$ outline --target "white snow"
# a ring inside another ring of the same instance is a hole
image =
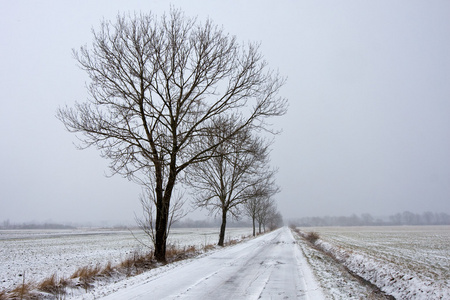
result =
[[[114,265],[119,263],[135,252],[147,251],[133,236],[129,231],[125,230],[79,229],[75,230],[0,230],[0,289],[10,289],[22,282],[24,273],[26,282],[38,282],[56,273],[58,277],[69,278],[78,267],[98,265],[103,266],[110,262]],[[186,228],[180,229],[176,228],[171,231],[168,243],[177,247],[192,246],[200,247],[210,244],[217,244],[219,229],[215,228]],[[228,228],[226,234],[226,241],[233,239],[240,239],[251,234],[252,228]],[[136,236],[143,241],[148,240],[143,233],[135,232]]]
[[[350,229],[334,228],[329,231],[323,228],[321,234],[325,237],[316,241],[315,245],[333,256],[351,271],[377,286],[386,293],[398,299],[450,299],[449,273],[450,235],[450,226],[435,227],[374,228],[354,228]]]
[[[198,258],[158,268],[130,279],[99,288],[92,292],[82,296],[80,299],[97,299],[106,294],[105,300],[124,299],[265,299],[326,299],[289,229],[285,227],[273,232],[245,242],[218,250]]]
[[[312,270],[324,293],[326,299],[345,300],[376,299],[380,298],[372,288],[366,285],[361,284],[361,282],[350,274],[338,263],[329,256],[314,248],[308,243],[296,234],[294,234],[298,244]]]
[[[241,243],[223,248],[218,247],[197,257],[159,267],[134,277],[115,276],[95,281],[93,289],[87,291],[74,287],[69,287],[64,299],[96,299],[104,297],[108,299],[171,299],[175,298],[190,299],[284,299],[377,299],[370,287],[363,285],[348,273],[343,266],[381,288],[385,292],[401,299],[450,299],[449,277],[450,263],[450,226],[435,227],[349,228],[308,228],[307,231],[318,231],[321,238],[315,244],[339,259],[339,263],[317,250],[286,228],[281,229]],[[22,281],[21,274],[25,271],[27,280],[39,281],[56,272],[58,276],[68,278],[77,267],[119,262],[142,246],[126,231],[78,231],[0,231],[0,289],[13,286]],[[202,246],[217,243],[218,229],[175,229],[168,243],[179,247],[194,245],[201,250]],[[252,233],[250,228],[229,228],[226,240],[239,239]]]

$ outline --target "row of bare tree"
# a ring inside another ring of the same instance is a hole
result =
[[[274,171],[268,165],[268,141],[260,135],[276,134],[267,121],[271,117],[284,115],[287,109],[287,100],[277,95],[285,80],[268,67],[259,50],[259,45],[254,43],[241,44],[209,20],[202,23],[193,18],[186,17],[180,10],[171,9],[170,13],[159,18],[151,14],[119,15],[116,22],[104,21],[98,31],[93,30],[93,42],[91,47],[83,46],[74,55],[82,69],[86,71],[90,79],[88,87],[89,96],[86,102],[76,103],[74,107],[61,107],[56,114],[70,132],[79,134],[80,148],[95,147],[109,160],[111,173],[121,175],[144,186],[143,202],[148,214],[155,247],[155,259],[165,262],[166,242],[171,222],[181,212],[182,196],[177,190],[178,183],[188,185],[196,191],[195,201],[200,206],[212,207],[222,212],[223,223],[220,240],[222,244],[227,214],[236,214],[236,210],[250,199],[262,205],[279,189],[274,186]],[[257,213],[254,219],[259,221]]]

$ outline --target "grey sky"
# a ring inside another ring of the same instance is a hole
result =
[[[262,52],[271,67],[289,78],[281,93],[290,100],[288,115],[273,120],[275,127],[283,129],[283,134],[277,137],[272,154],[272,164],[279,167],[278,182],[283,191],[277,196],[279,209],[285,218],[322,215],[344,215],[369,212],[375,215],[388,215],[405,210],[416,211],[450,212],[450,1],[200,1],[173,1],[172,5],[203,21],[207,16],[242,41],[260,41]],[[160,15],[171,7],[167,1],[0,1],[0,150],[1,156],[0,179],[0,220],[23,221],[70,221],[133,220],[133,212],[139,212],[139,187],[120,177],[106,178],[107,163],[95,149],[77,151],[72,143],[77,141],[55,117],[56,107],[85,100],[87,77],[77,66],[71,54],[72,49],[92,42],[91,27],[98,28],[101,19],[114,20],[118,12],[152,12]]]

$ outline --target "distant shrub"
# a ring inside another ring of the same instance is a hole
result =
[[[320,238],[319,234],[316,232],[309,232],[304,235],[305,239],[313,244]]]

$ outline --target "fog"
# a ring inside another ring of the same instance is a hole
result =
[[[279,209],[284,218],[370,213],[376,216],[385,216],[408,210],[416,214],[426,211],[450,213],[450,2],[443,1],[210,1],[172,1],[173,6],[202,21],[209,17],[241,42],[254,41],[261,42],[261,51],[271,67],[289,78],[280,93],[289,100],[288,115],[272,120],[275,127],[284,131],[276,138],[271,156],[273,165],[279,168],[277,182],[282,190],[276,197]],[[87,97],[87,75],[78,68],[71,51],[92,42],[91,28],[97,29],[102,20],[114,20],[118,12],[152,12],[159,15],[170,9],[170,3],[162,1],[2,1],[0,5],[0,150],[1,156],[0,179],[0,221],[9,219],[14,222],[36,221],[69,222],[131,222],[140,210],[138,197],[141,187],[120,177],[106,178],[108,163],[96,149],[76,150],[77,137],[67,132],[55,116],[57,107],[84,101]],[[202,217],[205,212],[194,212],[191,217]]]

